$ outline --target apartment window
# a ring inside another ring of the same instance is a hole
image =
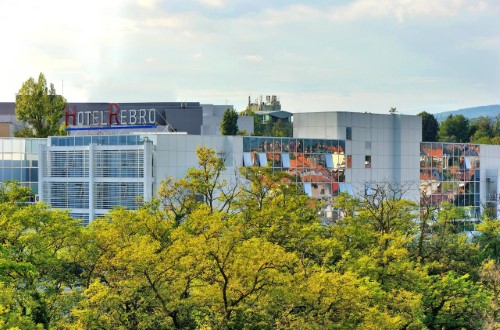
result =
[[[347,155],[346,159],[347,158],[346,166],[347,168],[351,168],[352,166],[352,155]]]
[[[365,168],[371,168],[371,157],[370,155],[366,155],[365,158]]]
[[[346,140],[352,140],[352,127],[346,127]]]

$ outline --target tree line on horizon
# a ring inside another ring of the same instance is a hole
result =
[[[224,162],[213,149],[202,147],[197,150],[198,166],[190,169],[182,180],[169,178],[162,181],[156,199],[141,203],[137,210],[116,209],[85,227],[65,212],[50,209],[43,203],[27,203],[32,192],[13,181],[0,185],[0,329],[377,329],[496,329],[500,324],[500,221],[485,218],[478,228],[481,234],[470,240],[463,232],[465,209],[446,204],[439,208],[425,203],[421,206],[401,197],[408,187],[386,182],[371,186],[371,193],[358,196],[341,194],[333,200],[333,207],[343,213],[335,222],[325,223],[320,214],[325,202],[309,198],[288,174],[261,167],[240,168],[241,179],[237,183],[223,180]]]
[[[493,118],[482,116],[468,120],[465,116],[460,114],[456,115],[450,115],[440,123],[436,119],[433,114],[428,113],[424,111],[418,114],[422,119],[422,142],[441,142],[464,143],[491,144],[500,145],[500,114]]]

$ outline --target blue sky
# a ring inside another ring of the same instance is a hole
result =
[[[386,0],[295,1],[183,0],[162,1],[150,0],[96,0],[80,1],[54,0],[38,1],[1,0],[0,5],[0,40],[2,45],[0,67],[0,101],[12,101],[24,81],[42,72],[70,102],[194,101],[218,104],[234,104],[237,110],[244,109],[249,95],[254,99],[261,95],[278,95],[285,110],[294,111],[351,111],[385,113],[393,106],[402,114],[415,114],[421,111],[436,112],[481,105],[500,104],[500,0]]]

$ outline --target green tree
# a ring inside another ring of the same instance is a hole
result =
[[[82,228],[78,222],[65,213],[48,209],[43,203],[33,204],[26,203],[26,189],[14,183],[9,183],[7,188],[2,189],[0,201],[0,284],[1,290],[6,296],[0,298],[0,309],[8,310],[9,319],[18,322],[17,326],[30,328],[30,324],[45,328],[51,328],[67,315],[79,297],[80,292],[78,288],[81,278],[81,270],[74,256],[73,244],[78,238]]]
[[[418,114],[422,119],[422,141],[427,142],[433,142],[437,141],[439,126],[439,124],[434,115],[424,111]]]
[[[27,137],[33,137],[42,138],[54,135],[64,135],[66,134],[60,120],[63,118],[66,104],[65,98],[57,94],[53,84],[48,87],[44,74],[41,72],[36,82],[31,76],[21,87],[16,98],[16,108],[15,108],[17,119],[26,125],[16,132],[16,136]]]
[[[493,260],[487,259],[483,264],[480,270],[481,280],[484,284],[486,288],[490,290],[491,294],[491,298],[489,304],[489,309],[486,314],[486,329],[496,329],[500,328],[500,263],[496,262]]]
[[[481,285],[470,280],[468,274],[459,277],[455,272],[451,271],[443,274],[430,276],[429,281],[425,288],[422,300],[425,310],[425,317],[424,322],[427,327],[431,329],[480,329],[484,321],[483,317],[486,310],[489,299],[488,293]]]
[[[440,142],[462,142],[464,143],[469,141],[469,120],[462,115],[451,115],[443,121],[440,125],[438,133],[438,137]]]
[[[489,117],[481,116],[470,121],[470,130],[469,134],[470,136],[470,140],[472,143],[489,144],[491,143],[491,139],[495,137],[494,132],[494,123]]]
[[[176,223],[179,224],[201,203],[208,205],[211,211],[217,209],[222,211],[230,207],[236,193],[237,185],[229,182],[222,178],[226,169],[224,157],[211,148],[203,147],[198,147],[196,151],[198,159],[198,167],[189,168],[185,177],[179,180],[175,180],[168,178],[162,181],[158,193],[160,201],[164,210],[174,215]]]
[[[194,324],[190,323],[189,306],[189,293],[192,281],[197,273],[199,261],[190,256],[191,246],[186,250],[185,240],[176,240],[172,233],[175,227],[174,221],[160,217],[145,207],[137,211],[130,211],[122,209],[116,209],[103,219],[95,220],[89,227],[93,235],[93,244],[97,251],[90,283],[78,305],[74,308],[66,322],[67,328],[78,329],[118,329],[149,329],[194,328]]]
[[[427,266],[429,274],[433,275],[442,274],[452,270],[459,275],[469,274],[474,279],[478,278],[478,270],[481,263],[481,257],[479,245],[474,243],[468,242],[468,239],[461,226],[467,218],[466,209],[447,203],[443,203],[438,212],[437,220],[431,224],[431,230],[426,231],[426,233],[423,237],[419,237],[418,246],[414,252],[415,256],[422,264]]]
[[[291,137],[293,134],[293,128],[292,123],[286,122],[284,122],[280,119],[276,120],[271,126],[271,135],[269,136],[282,137]]]
[[[224,113],[220,128],[220,131],[222,135],[237,135],[239,130],[237,124],[238,116],[237,112],[233,109],[228,108]]]
[[[500,262],[500,221],[487,218],[481,223],[477,226],[478,232],[479,230],[481,234],[475,238],[475,242],[477,242],[480,246],[481,254],[484,259],[491,259]]]

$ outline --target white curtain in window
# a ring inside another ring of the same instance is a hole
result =
[[[282,167],[285,168],[290,168],[290,160],[289,153],[282,153]]]
[[[329,168],[334,168],[334,164],[333,155],[329,154],[325,154],[326,160],[326,167]]]
[[[471,158],[469,157],[465,157],[464,162],[465,160],[465,168],[467,169],[471,169]]]
[[[267,166],[267,158],[266,153],[261,153],[257,154],[259,155],[259,162],[261,167],[263,167]]]
[[[243,155],[243,162],[245,167],[252,166],[251,156],[250,152],[244,152]]]
[[[312,197],[312,187],[311,183],[303,183],[304,187],[304,192],[310,197]]]

